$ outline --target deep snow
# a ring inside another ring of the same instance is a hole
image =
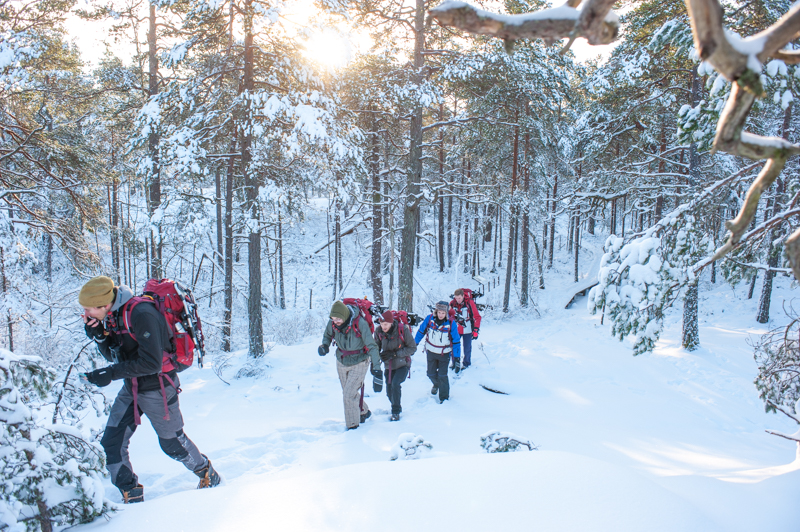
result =
[[[497,530],[522,527],[544,531],[797,531],[800,527],[800,465],[793,443],[764,433],[767,428],[793,433],[797,427],[782,415],[766,414],[753,384],[757,369],[747,340],[768,330],[754,321],[758,299],[746,300],[747,286],[711,285],[705,272],[700,289],[700,349],[690,354],[679,346],[681,302],[668,313],[665,328],[655,353],[633,358],[629,344],[610,337],[610,325],[587,313],[585,296],[564,310],[572,283],[572,259],[561,249],[553,269],[546,272],[546,290],[533,289],[531,309],[487,314],[473,352],[473,366],[452,382],[451,400],[439,405],[431,395],[422,350],[415,354],[411,378],[403,386],[403,413],[400,422],[389,422],[389,399],[368,389],[366,398],[375,415],[357,430],[345,432],[340,389],[333,356],[319,357],[316,352],[322,333],[321,324],[296,345],[274,345],[260,365],[261,377],[233,378],[247,362],[246,351],[235,351],[222,373],[227,385],[209,367],[184,371],[180,398],[187,432],[225,478],[224,486],[197,492],[197,478],[161,452],[155,434],[145,420],[130,445],[133,464],[145,489],[145,504],[125,507],[108,521],[103,519],[79,529],[112,531],[333,530]],[[313,201],[303,226],[287,227],[287,300],[293,306],[295,277],[299,278],[297,310],[266,314],[265,323],[306,326],[327,308],[331,290],[326,252],[312,254],[326,237],[323,201]],[[422,312],[427,302],[446,297],[457,286],[477,287],[460,272],[433,273],[435,256],[423,247],[423,265],[416,283],[415,310]],[[370,292],[365,286],[366,239],[351,236],[345,240],[345,295],[358,297]],[[540,450],[487,455],[479,437],[494,429],[530,439]],[[434,447],[419,460],[389,461],[399,437],[410,433],[421,436]],[[583,238],[581,281],[596,273],[597,251],[607,235]],[[775,280],[770,327],[786,322],[781,306],[793,295],[787,278]],[[503,293],[499,285],[482,299],[498,307]],[[304,316],[299,309],[308,306],[308,289],[314,288],[314,310]],[[106,481],[108,498],[119,502],[119,493]],[[227,356],[210,352],[215,365]],[[482,260],[488,264],[492,249],[487,246]],[[499,274],[486,273],[483,277],[499,280]],[[507,393],[492,394],[480,385]],[[107,388],[112,397],[119,385]]]
[[[540,530],[665,530],[797,530],[800,519],[796,501],[800,491],[800,463],[790,442],[765,434],[765,427],[794,432],[790,424],[776,415],[765,414],[752,384],[756,365],[746,341],[756,301],[741,301],[730,287],[720,286],[703,296],[702,349],[689,354],[675,344],[679,322],[673,317],[655,354],[635,358],[579,302],[568,311],[545,307],[543,319],[487,320],[473,357],[474,366],[452,383],[452,400],[440,405],[430,395],[421,350],[415,356],[411,379],[403,385],[403,418],[389,423],[387,397],[366,392],[375,416],[356,431],[344,432],[340,389],[332,357],[317,357],[315,336],[300,346],[277,346],[268,354],[265,377],[221,382],[209,368],[182,373],[182,404],[187,431],[225,477],[225,486],[204,492],[194,491],[195,478],[161,453],[154,433],[145,421],[131,444],[132,460],[146,489],[146,504],[128,507],[111,519],[85,527],[127,531],[146,523],[148,530],[406,530],[413,529],[472,530],[527,526]],[[531,439],[541,450],[487,455],[480,446],[480,435],[496,428]],[[414,462],[389,462],[390,452],[400,433],[421,434],[434,445],[430,457]],[[508,393],[502,396],[482,389],[482,384]],[[108,496],[118,501],[116,491],[109,485]]]

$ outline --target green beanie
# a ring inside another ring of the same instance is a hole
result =
[[[104,276],[97,276],[88,281],[81,289],[79,295],[79,304],[83,307],[89,308],[106,306],[114,300],[114,283],[111,278]]]
[[[350,312],[346,305],[340,301],[336,301],[333,305],[330,312],[330,318],[339,318],[346,321],[350,317]]]

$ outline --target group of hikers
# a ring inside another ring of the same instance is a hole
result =
[[[101,443],[106,455],[106,466],[112,482],[120,491],[124,504],[144,501],[144,489],[133,470],[128,451],[129,442],[144,414],[150,420],[163,451],[199,477],[198,489],[215,487],[222,481],[211,462],[186,435],[179,403],[180,383],[178,372],[190,366],[195,348],[200,348],[200,364],[202,360],[202,330],[191,293],[176,282],[166,279],[148,281],[143,295],[137,296],[125,285],[117,285],[108,276],[97,276],[84,283],[78,297],[86,334],[109,365],[80,375],[83,382],[103,387],[116,380],[124,381],[110,411]],[[372,315],[347,299],[333,303],[318,354],[324,357],[335,341],[336,366],[342,387],[346,427],[350,430],[356,428],[373,414],[364,400],[364,380],[369,368],[376,381],[385,379],[387,395],[391,404],[391,421],[399,421],[401,412],[401,386],[409,374],[412,356],[423,339],[427,356],[427,374],[433,385],[431,392],[442,402],[449,398],[448,364],[457,373],[471,366],[471,341],[478,338],[481,316],[469,289],[456,289],[451,302],[438,301],[413,336],[405,312],[387,310],[378,316],[379,327],[375,329]]]
[[[448,368],[453,369],[456,374],[471,365],[472,340],[478,338],[481,316],[469,290],[459,288],[454,292],[453,301],[438,301],[433,308],[433,312],[423,320],[414,337],[408,324],[401,317],[405,314],[386,310],[379,318],[380,327],[372,333],[369,314],[356,305],[338,301],[333,304],[318,355],[326,356],[332,343],[336,344],[336,366],[343,392],[344,413],[347,430],[355,429],[373,414],[364,400],[364,380],[368,369],[375,379],[385,379],[387,395],[391,404],[391,421],[399,421],[401,412],[401,386],[410,371],[411,357],[423,339],[427,358],[427,376],[432,381],[431,395],[437,395],[440,403],[449,399],[450,391]]]

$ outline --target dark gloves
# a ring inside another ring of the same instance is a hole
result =
[[[112,373],[110,367],[105,367],[107,368],[98,369],[91,372],[80,374],[80,378],[81,380],[95,385],[100,387],[104,387],[110,384],[112,380]]]
[[[477,328],[472,331],[472,335],[473,339],[477,339],[479,335],[479,328]]]
[[[461,363],[461,359],[457,357],[453,359],[454,369],[454,370],[457,375],[461,370],[462,368]]]
[[[325,356],[329,351],[329,346],[324,344],[319,346],[318,351],[319,356]]]
[[[380,368],[381,367],[372,367],[371,369],[371,373],[374,377],[378,378],[382,378],[383,374]]]
[[[104,340],[105,336],[105,330],[102,322],[98,320],[91,320],[85,324],[85,331],[88,338],[100,341]],[[90,325],[90,321],[94,321],[95,325]]]

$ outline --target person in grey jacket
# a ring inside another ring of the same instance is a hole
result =
[[[401,321],[395,320],[391,311],[387,310],[381,317],[380,328],[375,331],[374,338],[380,349],[380,356],[385,368],[386,393],[391,403],[391,421],[398,421],[402,412],[401,401],[401,385],[409,374],[412,356],[416,350],[416,344],[409,326]]]
[[[130,440],[140,423],[141,413],[148,417],[157,435],[162,450],[170,457],[180,462],[200,478],[198,489],[217,486],[221,479],[209,460],[186,435],[178,397],[180,382],[175,370],[163,371],[163,353],[173,351],[166,319],[151,302],[134,305],[135,299],[132,291],[124,285],[115,286],[113,280],[104,276],[98,276],[87,282],[79,292],[79,303],[84,309],[83,319],[87,336],[94,341],[100,353],[111,365],[80,375],[81,380],[103,388],[115,380],[124,380],[111,409],[101,443],[107,458],[107,467],[113,484],[120,490],[125,504],[144,501],[144,489],[133,470],[128,451]]]
[[[343,402],[347,430],[356,429],[372,414],[363,398],[364,390],[364,381],[371,359],[374,374],[381,375],[379,351],[368,322],[360,315],[358,307],[346,305],[340,301],[336,301],[331,308],[329,321],[324,331],[322,343],[318,349],[318,354],[323,357],[328,353],[332,342],[336,342],[336,359],[337,371],[343,391]]]

